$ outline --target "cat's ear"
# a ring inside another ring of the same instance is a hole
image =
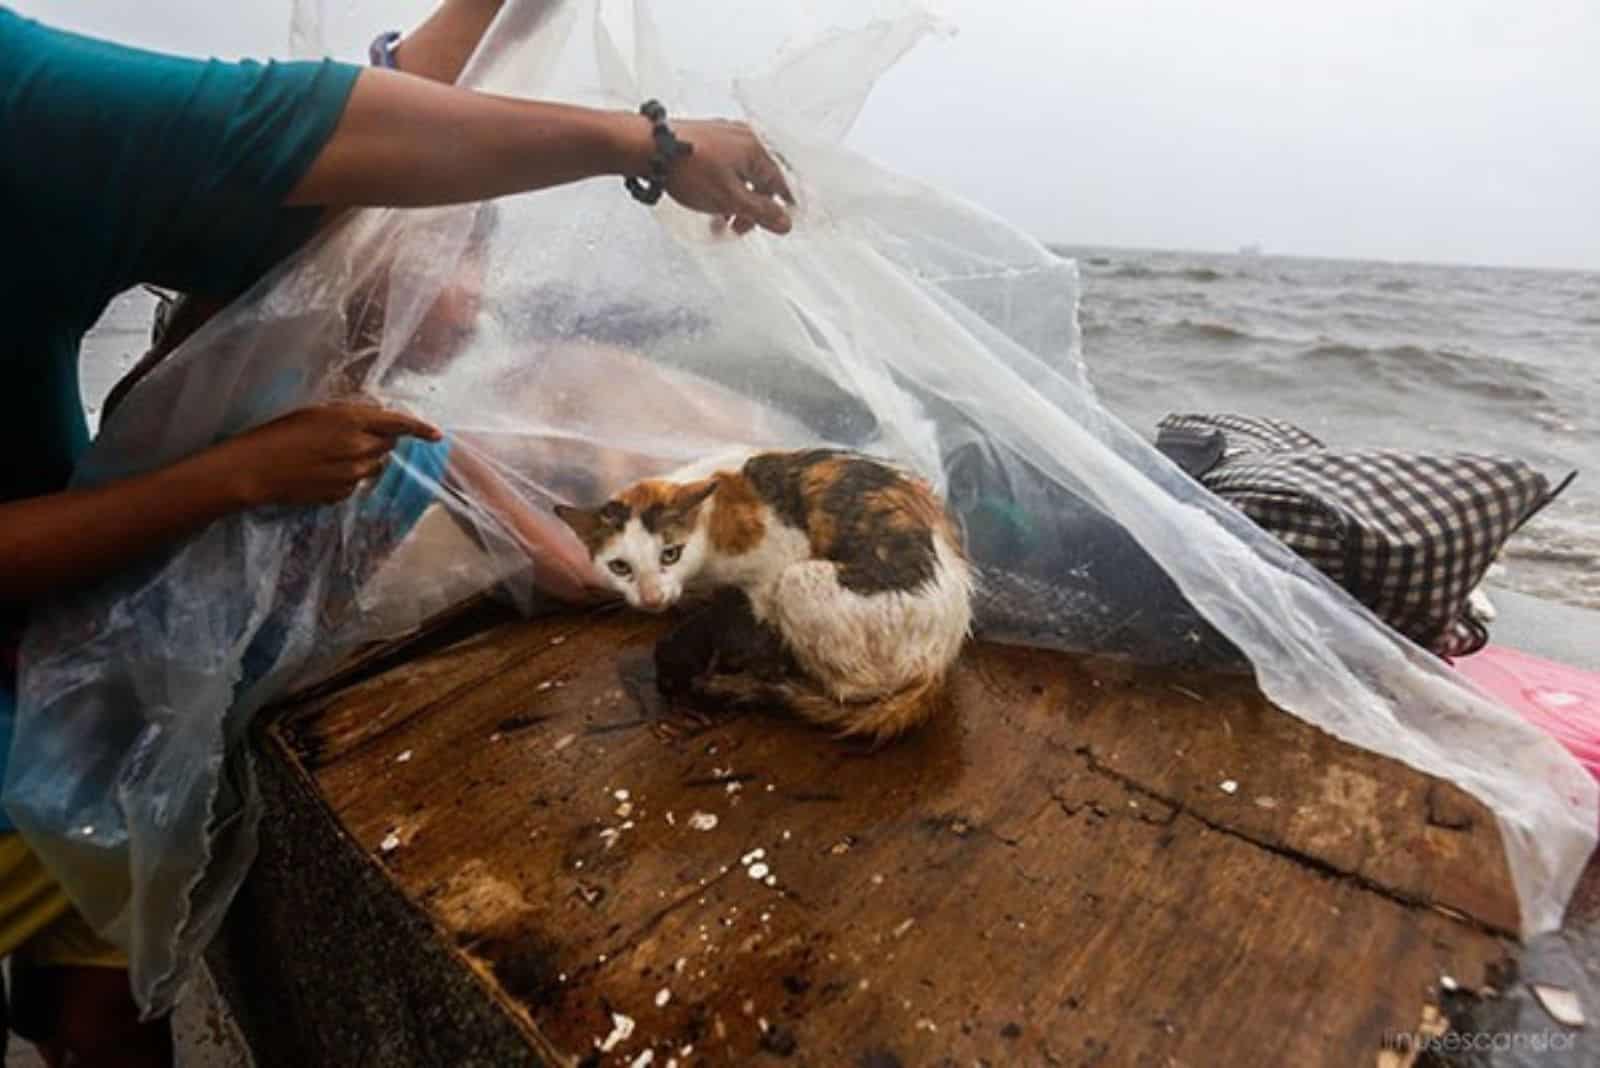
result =
[[[717,489],[719,484],[717,479],[711,478],[701,482],[687,484],[680,490],[674,503],[675,510],[683,513],[687,513],[695,509],[712,495]]]
[[[598,512],[594,510],[559,504],[554,507],[555,514],[573,530],[581,540],[587,542],[598,527],[600,522]]]
[[[603,543],[607,537],[622,529],[627,523],[630,513],[628,507],[617,501],[612,501],[597,509],[588,509],[557,504],[554,510],[556,515],[561,519],[593,550],[598,543]]]

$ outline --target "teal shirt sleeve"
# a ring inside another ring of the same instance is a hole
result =
[[[361,69],[332,62],[226,62],[189,59],[143,51],[51,29],[0,9],[0,158],[26,165],[5,167],[3,210],[25,234],[31,276],[54,293],[53,309],[87,330],[111,295],[143,281],[208,295],[232,298],[314,229],[317,209],[284,209],[281,204],[332,134]]]

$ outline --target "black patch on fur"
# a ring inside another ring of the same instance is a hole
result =
[[[838,578],[843,587],[861,595],[917,590],[933,580],[937,568],[933,532],[921,522],[910,528],[893,523],[898,507],[881,495],[906,481],[901,473],[876,460],[839,450],[818,449],[791,453],[762,454],[746,462],[743,472],[758,494],[785,524],[811,534],[814,520],[824,516],[832,520],[835,533],[825,558],[839,564]],[[823,463],[835,463],[839,474],[816,499],[808,499],[803,488],[809,470]]]
[[[839,450],[816,449],[789,453],[768,453],[753,457],[744,465],[743,474],[758,494],[774,511],[785,524],[800,530],[807,530],[810,508],[803,492],[803,477],[811,467],[843,455]]]
[[[897,508],[876,495],[903,483],[905,476],[882,464],[865,458],[853,457],[843,460],[841,475],[825,490],[820,506],[836,523],[835,547],[830,556],[839,562],[838,582],[847,589],[860,594],[916,590],[934,580],[936,560],[932,532],[923,524],[908,529],[895,527],[890,521]]]
[[[658,533],[664,517],[668,514],[666,509],[661,503],[655,503],[647,507],[639,516],[641,523],[645,530],[653,534]]]
[[[625,527],[631,514],[629,507],[621,502],[613,500],[604,505],[598,512],[598,518],[609,527],[620,530]]]
[[[919,589],[931,582],[935,575],[936,560],[932,533],[925,529],[909,531],[878,531],[842,534],[840,539],[849,543],[845,552],[833,554],[839,557],[838,579],[841,586],[856,593],[866,595]]]

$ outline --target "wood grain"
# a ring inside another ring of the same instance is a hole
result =
[[[658,704],[647,673],[657,622],[619,615],[505,625],[294,709],[274,730],[344,826],[542,1048],[565,1050],[573,1064],[663,1064],[928,1065],[1374,1065],[1385,1035],[1414,1028],[1443,973],[1470,984],[1509,949],[1516,909],[1496,830],[1485,810],[1457,790],[1337,742],[1271,707],[1243,680],[1160,674],[1057,654],[977,645],[964,658],[949,711],[924,731],[875,753],[842,744],[795,723],[760,715],[710,720]],[[603,1054],[616,1014],[634,1024]]]

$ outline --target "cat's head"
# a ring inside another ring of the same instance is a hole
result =
[[[718,488],[714,478],[688,484],[660,481],[640,482],[600,507],[592,509],[558,506],[556,512],[584,542],[599,574],[635,608],[653,612],[665,611],[678,601],[703,564],[709,547],[704,523],[700,522],[701,506]]]

